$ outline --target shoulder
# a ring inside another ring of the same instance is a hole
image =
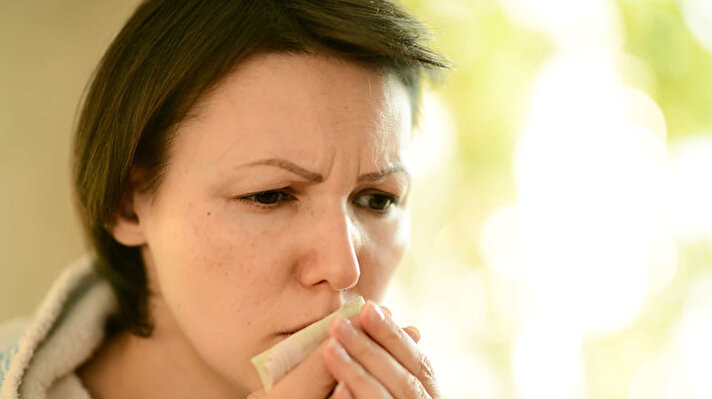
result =
[[[21,317],[5,321],[0,323],[0,352],[2,352],[4,348],[18,340],[27,328],[31,321],[31,317]]]
[[[29,318],[17,318],[0,324],[0,388],[5,375],[10,368],[12,358],[18,353],[19,349],[18,343],[32,320]]]

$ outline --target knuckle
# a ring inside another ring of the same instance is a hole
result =
[[[394,344],[400,341],[402,337],[402,333],[401,329],[395,330],[391,328],[386,328],[383,334],[383,338],[385,342],[392,344]]]
[[[366,341],[362,342],[353,349],[353,356],[358,359],[363,359],[369,356],[374,352],[373,350],[373,346],[370,342]]]
[[[354,386],[367,386],[371,383],[369,379],[364,373],[360,372],[358,373],[357,373],[353,376],[353,380]]]
[[[408,373],[403,383],[402,391],[406,397],[417,399],[424,399],[428,397],[426,392],[423,386],[420,381],[415,375]]]
[[[424,354],[420,354],[418,359],[417,366],[417,373],[420,380],[427,384],[433,382],[435,378],[434,370],[430,361]]]

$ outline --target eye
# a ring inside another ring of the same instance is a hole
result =
[[[383,214],[389,211],[392,206],[397,204],[397,200],[392,196],[387,194],[379,193],[368,193],[357,196],[352,202],[357,205],[371,210],[377,213]]]
[[[256,206],[267,208],[277,207],[282,203],[296,200],[296,198],[282,190],[270,190],[251,194],[238,198],[238,199],[252,204]]]

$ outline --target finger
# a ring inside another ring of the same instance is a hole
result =
[[[269,393],[269,398],[289,398],[302,399],[318,397],[325,398],[334,388],[336,381],[324,363],[324,358],[323,354],[326,347],[326,342],[321,344],[290,372],[285,375],[273,388]]]
[[[356,330],[344,317],[337,317],[331,322],[329,331],[331,335],[336,336],[349,355],[364,368],[367,372],[373,376],[396,398],[421,399],[430,399],[429,395],[420,381],[406,369],[383,348],[362,331]]]
[[[416,344],[420,341],[421,335],[419,331],[415,326],[409,326],[402,329],[413,339]],[[361,319],[359,314],[350,318],[350,321],[356,329],[363,329],[361,323]],[[382,306],[381,307],[387,315],[391,315],[390,311],[388,311],[386,307]]]
[[[353,397],[348,389],[344,383],[345,382],[339,382],[332,396],[333,399],[353,399]]]
[[[356,398],[381,399],[392,399],[392,397],[386,389],[356,361],[350,356],[339,342],[333,336],[327,339],[327,347],[324,354],[324,361],[330,373],[339,381],[343,381],[350,394]]]
[[[439,397],[438,391],[433,370],[429,360],[420,350],[413,339],[402,329],[394,323],[390,317],[386,316],[377,304],[370,301],[361,309],[360,316],[364,331],[397,360],[402,365],[421,382],[429,394],[434,397]]]

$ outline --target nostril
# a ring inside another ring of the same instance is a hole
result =
[[[361,235],[357,226],[350,219],[348,214],[342,209],[331,212],[327,211],[322,213],[317,221],[311,226],[305,240],[300,242],[306,246],[302,248],[300,279],[303,285],[310,286],[325,282],[335,291],[342,291],[353,287],[358,283],[361,273],[358,256],[360,245]]]

